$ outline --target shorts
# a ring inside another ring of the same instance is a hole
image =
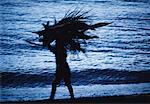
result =
[[[71,74],[69,69],[67,70],[56,70],[55,79],[54,77],[53,84],[54,82],[57,86],[61,81],[62,80],[64,80],[65,84],[66,85],[70,85],[71,83]]]

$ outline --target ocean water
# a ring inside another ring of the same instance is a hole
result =
[[[55,71],[55,59],[54,54],[50,53],[47,49],[40,46],[32,45],[25,41],[32,41],[39,44],[37,35],[33,34],[32,32],[42,29],[42,23],[46,23],[48,20],[53,25],[55,17],[59,21],[65,14],[69,10],[77,7],[85,10],[91,10],[92,19],[92,23],[103,22],[113,22],[109,25],[101,28],[98,28],[94,31],[88,31],[88,35],[93,34],[98,36],[100,38],[89,41],[87,41],[89,45],[86,48],[86,54],[80,53],[77,55],[68,54],[68,60],[72,73],[72,83],[75,90],[75,96],[80,97],[80,95],[85,96],[96,96],[94,92],[88,87],[93,86],[98,93],[97,96],[110,95],[120,95],[135,94],[150,93],[150,0],[1,0],[0,3],[0,50],[0,62],[1,84],[1,101],[22,100],[30,100],[45,99],[49,97],[52,79],[53,79]],[[61,94],[61,90],[57,92],[58,98],[64,98],[66,95]],[[86,94],[88,88],[91,94],[90,95]],[[32,90],[34,94],[26,94]],[[60,89],[64,89],[63,83]],[[114,92],[109,91],[113,88]],[[135,88],[139,89],[134,90]]]

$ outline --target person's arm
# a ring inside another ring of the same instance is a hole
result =
[[[49,44],[48,47],[48,48],[51,52],[55,54],[56,52],[56,48],[53,46]]]

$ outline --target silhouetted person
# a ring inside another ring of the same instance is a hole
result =
[[[81,44],[86,44],[85,40],[93,39],[94,38],[99,38],[96,36],[92,36],[86,35],[86,31],[90,29],[90,30],[94,30],[96,28],[105,26],[111,23],[100,22],[102,23],[97,23],[93,25],[86,23],[89,21],[89,17],[91,16],[87,16],[87,13],[89,12],[83,12],[82,10],[78,10],[77,8],[73,11],[67,12],[65,16],[60,21],[56,21],[55,19],[55,23],[53,25],[49,25],[49,21],[48,20],[47,24],[43,24],[44,28],[43,30],[35,32],[32,32],[38,34],[40,38],[42,35],[43,39],[41,41],[43,42],[43,46],[48,47],[50,51],[54,53],[55,54],[56,62],[56,72],[55,77],[52,83],[52,89],[50,99],[54,99],[55,94],[57,85],[59,84],[61,80],[64,80],[66,86],[67,86],[70,93],[71,98],[74,99],[73,89],[71,85],[71,74],[70,69],[67,62],[67,50],[73,52],[82,52],[84,53],[85,51]],[[50,45],[53,41],[56,43],[54,47]]]
[[[71,74],[70,69],[67,62],[67,52],[65,48],[64,49],[64,44],[63,40],[56,40],[56,46],[55,48],[51,46],[49,46],[50,51],[54,53],[56,58],[56,70],[55,77],[52,83],[52,87],[50,99],[53,100],[55,95],[57,85],[59,84],[61,80],[64,80],[65,84],[67,87],[70,93],[71,99],[74,99],[74,95],[73,90],[71,83]]]

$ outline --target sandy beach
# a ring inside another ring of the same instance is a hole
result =
[[[3,102],[0,104],[49,104],[53,103],[51,104],[57,103],[61,104],[66,103],[134,103],[145,104],[149,104],[150,102],[150,94],[143,94],[139,95],[135,94],[136,95],[119,96],[114,96],[98,97],[90,97],[76,98],[75,100],[65,99],[59,99],[52,101],[47,99],[43,100],[31,101],[19,101],[17,102],[18,101],[10,102]]]

